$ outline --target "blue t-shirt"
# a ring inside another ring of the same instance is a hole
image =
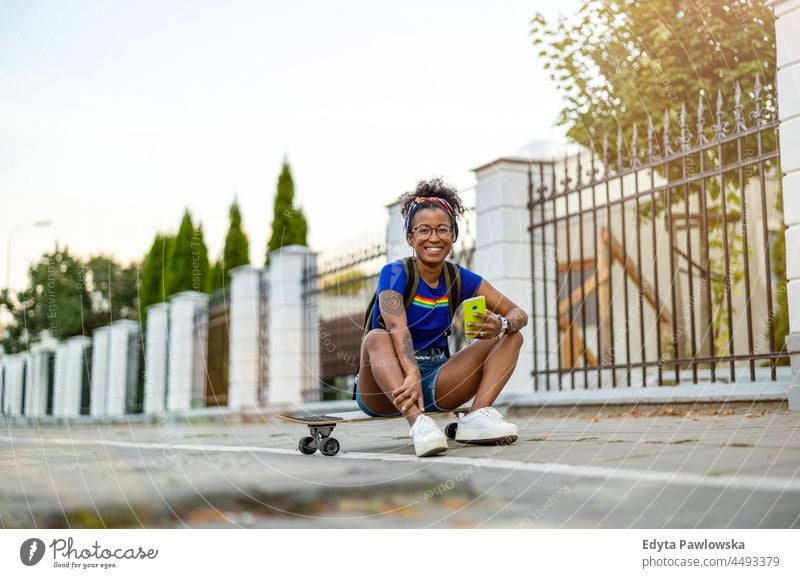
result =
[[[449,304],[444,279],[444,272],[442,272],[438,286],[432,289],[420,276],[417,294],[406,312],[408,325],[415,350],[437,347],[444,348],[446,343],[445,333],[449,326]],[[399,260],[383,266],[378,280],[377,293],[386,290],[393,290],[404,296],[407,279],[403,262]],[[475,273],[458,265],[461,278],[461,294],[458,298],[457,306],[464,300],[475,296],[483,278]],[[376,303],[371,325],[372,329],[376,328],[380,305]]]

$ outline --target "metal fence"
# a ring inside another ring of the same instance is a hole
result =
[[[779,300],[771,249],[784,224],[778,204],[779,190],[777,119],[773,95],[766,95],[757,79],[751,95],[751,112],[745,112],[738,82],[734,91],[732,118],[726,113],[723,95],[717,94],[713,113],[704,113],[705,98],[700,97],[692,129],[684,106],[680,107],[677,135],[671,133],[669,112],[665,113],[658,135],[651,120],[643,136],[634,125],[630,131],[619,130],[613,151],[604,137],[601,151],[586,151],[559,161],[529,163],[529,207],[532,272],[534,390],[661,385],[684,383],[778,380],[786,355],[774,332]]]
[[[306,344],[308,351],[320,351],[320,371],[319,380],[310,382],[312,390],[302,392],[305,401],[320,399],[347,399],[351,395],[353,380],[359,369],[360,347],[365,311],[371,297],[375,291],[380,270],[386,262],[386,248],[384,242],[373,240],[362,243],[361,247],[331,252],[320,257],[317,266],[306,271],[304,282],[304,297],[308,316],[318,322],[319,332],[308,337],[319,342]]]
[[[207,336],[207,366],[203,406],[226,406],[228,402],[229,368],[229,313],[230,297],[228,291],[220,290],[210,296],[207,313],[205,332]]]

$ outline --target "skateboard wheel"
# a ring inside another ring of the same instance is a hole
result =
[[[447,438],[452,440],[455,439],[457,430],[457,422],[450,422],[445,428],[444,432]]]
[[[298,448],[300,452],[306,455],[310,455],[316,452],[316,442],[315,438],[310,436],[306,436],[299,441]]]
[[[340,450],[340,446],[339,442],[334,438],[330,437],[328,438],[324,438],[322,441],[320,450],[323,455],[328,456],[333,456],[337,454]]]

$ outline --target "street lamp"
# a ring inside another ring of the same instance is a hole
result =
[[[21,229],[32,227],[46,227],[51,225],[51,221],[44,220],[46,221],[38,221],[17,226],[18,227],[13,228],[9,234],[7,242],[6,281],[5,286],[10,295],[10,282],[11,260],[11,242],[14,234]]]

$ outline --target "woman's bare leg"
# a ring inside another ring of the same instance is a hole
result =
[[[367,407],[377,413],[384,414],[390,414],[401,410],[395,406],[392,400],[392,393],[396,387],[403,383],[404,377],[391,337],[387,331],[382,329],[374,329],[368,333],[362,341],[361,350],[361,360],[358,385],[360,397]],[[414,406],[402,413],[412,426],[421,412]]]
[[[470,412],[492,405],[510,378],[516,366],[523,341],[522,337],[518,332],[501,336],[495,340],[476,340],[445,363],[439,374],[436,385],[436,404],[443,409],[456,409],[465,403],[474,396],[475,398],[470,408]]]

